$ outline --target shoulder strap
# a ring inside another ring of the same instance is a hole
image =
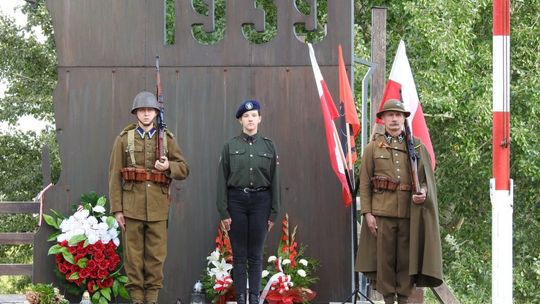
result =
[[[131,163],[134,167],[136,163],[135,161],[135,157],[134,153],[135,149],[135,129],[128,130],[127,135],[128,142],[127,140],[129,154],[130,154]]]

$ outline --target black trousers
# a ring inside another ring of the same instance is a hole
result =
[[[233,280],[237,296],[246,292],[247,279],[249,275],[249,286],[250,294],[259,295],[262,269],[262,262],[264,245],[267,234],[268,222],[271,210],[271,204],[272,196],[271,191],[267,190],[258,192],[246,193],[240,190],[229,189],[228,194],[228,210],[232,220],[231,227],[229,234],[233,253]]]

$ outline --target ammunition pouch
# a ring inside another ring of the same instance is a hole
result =
[[[159,184],[168,185],[171,179],[165,175],[165,173],[160,171],[154,170],[147,170],[143,168],[126,167],[121,169],[122,177],[124,181],[129,182],[140,182],[151,181]]]
[[[371,178],[372,190],[376,193],[381,193],[385,191],[412,191],[412,185],[400,183],[400,181],[389,177],[383,176],[373,176]]]

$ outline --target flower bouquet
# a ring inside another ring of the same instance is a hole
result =
[[[319,264],[314,259],[304,256],[305,247],[301,246],[295,241],[297,226],[293,229],[292,235],[289,230],[289,226],[288,213],[282,221],[281,237],[276,256],[270,256],[268,259],[268,265],[262,274],[263,279],[262,281],[263,291],[260,299],[266,299],[270,304],[293,303],[302,303],[311,301],[317,294],[309,288],[318,279],[312,275]]]
[[[228,234],[224,227],[220,226],[215,240],[216,246],[215,250],[207,257],[207,267],[202,279],[203,288],[207,297],[214,303],[224,304],[227,301],[234,299],[233,281],[231,277],[232,263],[232,248]]]
[[[57,268],[56,272],[64,282],[69,291],[79,296],[88,291],[91,295],[91,302],[103,304],[112,302],[112,297],[122,296],[128,300],[129,296],[124,286],[128,278],[120,273],[122,266],[121,259],[118,251],[120,242],[118,224],[113,216],[108,215],[105,208],[106,197],[99,197],[94,193],[81,195],[81,201],[73,214],[67,218],[52,209],[53,215],[44,215],[45,222],[57,230],[48,239],[57,243],[49,248],[48,255],[55,255]]]
[[[31,284],[25,294],[26,302],[24,303],[33,304],[69,304],[69,301],[64,298],[60,293],[59,289],[55,287],[51,284],[43,284],[40,283],[36,284]]]

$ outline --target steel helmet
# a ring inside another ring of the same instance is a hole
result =
[[[142,91],[136,95],[133,101],[133,103],[131,111],[132,114],[135,114],[135,111],[140,108],[153,108],[159,111],[161,109],[160,108],[158,104],[157,99],[153,93],[146,91]]]

